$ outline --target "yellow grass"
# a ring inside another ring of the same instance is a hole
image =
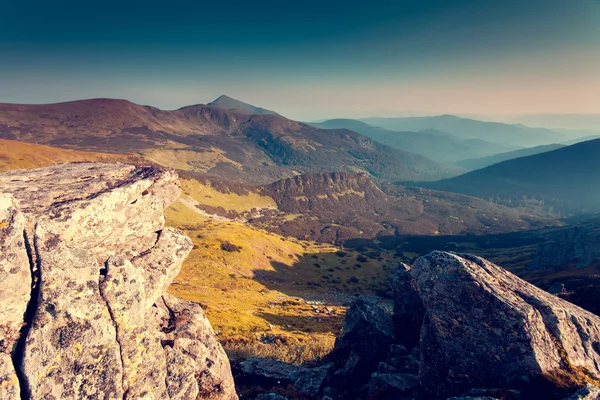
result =
[[[183,193],[191,197],[202,204],[214,207],[221,207],[228,211],[234,211],[240,213],[251,210],[255,208],[259,209],[264,208],[277,208],[276,203],[270,196],[264,196],[250,192],[245,195],[240,195],[233,193],[223,193],[215,189],[208,184],[203,184],[195,180],[180,179]]]
[[[144,161],[141,157],[134,155],[111,154],[103,153],[77,151],[9,140],[0,139],[0,172],[4,172],[16,169],[38,168],[68,162],[84,161],[97,162],[109,162],[140,163]]]
[[[383,268],[384,263],[374,260],[362,263],[360,269],[355,268],[357,253],[347,251],[344,257],[335,254],[337,248],[286,238],[235,222],[219,222],[199,215],[179,201],[167,210],[167,224],[184,229],[193,240],[194,248],[184,264],[181,272],[169,289],[171,294],[202,304],[210,321],[231,357],[266,356],[290,362],[300,363],[324,356],[332,348],[335,337],[341,330],[345,309],[335,296],[373,292],[381,282],[389,282],[389,272]],[[220,247],[224,243],[230,243],[240,247],[239,251],[227,252]],[[260,339],[269,336],[277,339],[271,344],[263,344]],[[352,276],[358,276],[361,282],[353,283],[349,281]],[[323,302],[316,305],[310,302],[315,300]],[[323,279],[326,274],[332,279]]]
[[[233,164],[237,168],[241,168],[242,165],[227,158],[223,150],[213,148],[203,152],[186,150],[168,149],[150,150],[144,154],[145,158],[163,166],[176,169],[190,171],[206,172],[221,162],[225,162]]]

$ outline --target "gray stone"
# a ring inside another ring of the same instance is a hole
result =
[[[347,377],[352,380],[354,384],[361,384],[367,381],[372,373],[377,367],[380,361],[385,359],[389,350],[389,345],[395,341],[395,332],[391,317],[384,310],[372,300],[360,297],[353,302],[346,314],[342,335],[336,339],[335,347],[340,351],[345,351],[349,353],[348,360],[342,369],[335,373],[339,376]]]
[[[266,394],[261,394],[256,397],[256,400],[288,400],[287,397],[285,397],[281,395],[273,393],[268,393]]]
[[[178,178],[174,172],[155,168],[112,164],[78,163],[33,170],[16,171],[0,175],[0,243],[3,256],[0,261],[0,302],[10,299],[10,305],[0,308],[0,327],[4,336],[0,350],[0,399],[13,399],[20,389],[12,365],[20,364],[31,399],[191,399],[195,398],[237,400],[228,360],[200,306],[165,294],[166,289],[180,270],[183,261],[192,248],[191,241],[181,232],[164,226],[164,210],[179,194]],[[24,322],[28,322],[23,355],[11,354],[19,335],[18,331]],[[32,263],[40,267],[33,270],[37,285],[32,292],[29,260],[25,238],[33,238]],[[3,271],[10,263],[10,269],[20,278],[7,287],[3,286]],[[24,321],[24,314],[28,301],[36,315],[32,321]]]
[[[369,399],[389,399],[409,395],[415,390],[419,389],[419,380],[418,376],[413,374],[391,373],[374,373],[367,387]]]
[[[320,394],[334,365],[333,363],[328,363],[318,367],[301,369],[292,376],[292,378],[295,382],[293,387],[295,392],[303,396],[315,398]]]
[[[590,385],[586,385],[588,386],[583,387],[571,396],[570,396],[564,400],[600,400],[600,388]]]
[[[252,357],[240,363],[241,370],[245,374],[246,378],[252,379],[256,379],[257,382],[262,382],[274,384],[276,383],[281,384],[291,383],[299,371],[300,367],[280,361],[266,358]]]
[[[565,285],[561,283],[555,283],[548,289],[548,293],[555,295],[565,292]]]
[[[20,336],[20,331],[24,321],[24,317],[30,297],[32,280],[30,264],[27,253],[24,234],[26,219],[19,210],[17,201],[9,194],[0,192],[0,331],[0,400],[10,399],[18,397],[20,389],[19,383],[11,359],[15,356],[16,344]]]
[[[409,348],[417,346],[419,342],[421,327],[425,313],[422,302],[410,273],[410,266],[403,263],[398,266],[393,279],[394,305],[394,311],[393,318],[396,330],[396,334],[399,341]]]
[[[440,252],[433,252],[416,260],[411,271],[427,314],[421,333],[420,349],[421,357],[420,379],[423,387],[437,396],[457,394],[473,387],[494,387],[517,388],[534,379],[550,379],[557,374],[575,379],[600,378],[600,347],[600,318],[574,305],[533,286],[494,264],[475,256]]]

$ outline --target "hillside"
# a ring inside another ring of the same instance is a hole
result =
[[[371,118],[361,119],[365,123],[391,130],[402,131],[418,131],[430,129],[442,130],[465,139],[480,139],[506,146],[528,147],[559,142],[564,140],[564,135],[548,129],[540,128],[532,128],[519,124],[507,124],[495,122],[487,122],[450,115],[439,115],[441,116],[397,118]]]
[[[301,239],[340,244],[359,238],[373,238],[389,235],[439,235],[484,234],[530,229],[556,223],[556,221],[542,219],[471,197],[425,189],[396,186],[386,187],[386,194],[374,184],[366,174],[330,173],[298,176],[263,186],[262,194],[272,197],[277,204],[278,210],[250,220],[252,224],[276,232]]]
[[[549,210],[566,214],[580,214],[600,211],[600,157],[600,139],[580,143],[548,152],[506,161],[450,179],[437,182],[423,184],[428,187],[490,199],[512,206],[517,206],[528,200],[535,200]]]
[[[138,164],[144,161],[140,156],[135,155],[102,153],[77,151],[46,146],[9,140],[0,139],[0,173],[16,169],[22,169],[35,168],[53,165],[58,163],[87,161],[92,162],[119,162],[133,164]]]
[[[537,146],[531,148],[521,149],[509,152],[497,154],[485,157],[475,158],[471,158],[456,162],[455,164],[466,169],[471,170],[481,169],[494,164],[505,161],[518,158],[542,153],[555,150],[565,146],[561,144],[552,144]]]
[[[244,112],[250,114],[270,115],[281,116],[281,115],[271,110],[266,109],[261,107],[257,107],[252,105],[232,98],[226,95],[221,95],[215,100],[206,105],[226,110]]]
[[[369,137],[381,143],[425,156],[439,162],[453,162],[467,158],[487,156],[514,149],[514,147],[502,146],[477,139],[463,139],[449,133],[433,129],[416,132],[408,131],[394,131],[369,125],[361,121],[348,119],[334,119],[319,123],[315,123],[311,125],[326,129],[349,129]]]
[[[47,105],[28,105],[0,104],[0,138],[94,152],[137,153],[158,164],[179,169],[200,172],[228,179],[263,184],[302,173],[328,172],[334,170],[369,173],[372,177],[386,181],[434,180],[457,175],[452,171],[422,156],[387,146],[354,132],[346,130],[324,130],[273,115],[250,115],[244,112],[230,111],[204,105],[194,105],[171,111],[138,105],[124,100],[95,99]]]

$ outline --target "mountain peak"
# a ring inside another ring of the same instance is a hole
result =
[[[250,114],[269,115],[281,116],[281,115],[273,111],[246,103],[233,98],[224,94],[208,104],[209,106],[223,109],[228,110],[232,110],[246,113]]]

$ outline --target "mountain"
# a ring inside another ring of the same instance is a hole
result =
[[[397,186],[386,187],[385,194],[366,174],[334,173],[299,175],[263,186],[261,193],[274,199],[279,210],[251,221],[254,225],[285,235],[301,239],[340,244],[358,238],[373,239],[379,236],[416,235],[450,235],[495,233],[537,228],[557,221],[542,219],[472,197],[426,189]]]
[[[528,202],[536,202],[548,209],[568,214],[580,214],[600,211],[600,156],[600,138],[565,147],[552,151],[506,161],[450,179],[432,183],[423,183],[428,187],[485,198],[493,198],[497,201],[514,206],[524,205]]]
[[[226,110],[243,112],[249,114],[270,115],[282,116],[274,111],[254,106],[250,104],[234,99],[226,95],[222,95],[212,102],[208,103],[209,106],[220,108]]]
[[[452,134],[434,129],[430,129],[417,132],[409,131],[394,131],[370,125],[358,120],[346,119],[333,119],[319,123],[315,123],[311,125],[326,129],[349,129],[369,137],[384,144],[426,156],[439,162],[454,162],[465,158],[480,157],[495,154],[499,152],[512,150],[516,147],[501,146],[478,139],[462,139]]]
[[[450,115],[439,115],[441,116],[401,118],[372,118],[360,119],[365,123],[396,131],[419,131],[429,129],[435,129],[445,131],[464,139],[480,139],[505,146],[528,147],[559,142],[564,140],[564,136],[557,132],[542,128],[532,128],[519,124],[507,124],[495,122],[487,122]]]
[[[0,104],[0,138],[94,152],[134,153],[158,164],[176,169],[203,173],[228,179],[262,184],[299,174],[334,171],[367,172],[376,179],[387,181],[435,180],[456,175],[455,171],[434,162],[422,156],[387,146],[350,130],[325,130],[273,115],[251,115],[245,112],[231,111],[200,104],[167,111],[122,100],[104,99],[93,99],[56,104],[34,105]]]
[[[474,170],[479,169],[504,161],[551,151],[564,147],[562,144],[552,144],[550,145],[546,145],[536,146],[531,148],[521,149],[509,152],[497,154],[490,156],[478,158],[472,158],[463,160],[455,163],[457,165],[465,168],[469,170]]]

